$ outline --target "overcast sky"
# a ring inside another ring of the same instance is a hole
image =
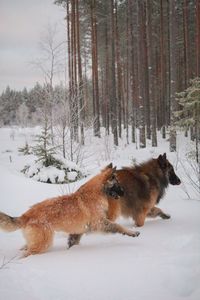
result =
[[[53,4],[53,0],[0,0],[0,93],[5,89],[7,85],[14,89],[20,90],[24,87],[32,88],[36,82],[44,82],[44,77],[39,69],[38,70],[31,65],[30,62],[40,57],[41,55],[40,49],[38,45],[42,34],[47,26],[48,23],[53,24],[57,24],[59,32],[63,38],[65,34],[64,19],[65,14],[62,8]]]

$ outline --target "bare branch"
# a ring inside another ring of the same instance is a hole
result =
[[[0,270],[5,269],[7,268],[9,264],[15,262],[16,264],[16,261],[15,261],[17,257],[17,255],[14,256],[9,259],[5,259],[7,258],[4,256],[2,262],[0,266]]]

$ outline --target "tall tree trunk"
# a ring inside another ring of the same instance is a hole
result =
[[[156,123],[156,102],[155,91],[157,87],[156,88],[155,81],[155,51],[153,51],[154,47],[155,47],[154,42],[152,26],[152,17],[153,13],[152,6],[152,2],[151,0],[147,0],[147,28],[148,36],[147,40],[148,42],[148,65],[149,85],[149,91],[150,103],[151,123],[152,142],[152,146],[155,147],[157,146],[157,142]]]
[[[200,0],[196,0],[196,76],[199,77],[200,77]]]
[[[72,144],[73,136],[73,99],[73,91],[72,86],[73,76],[72,63],[73,65],[72,46],[72,40],[71,42],[72,36],[71,21],[70,4],[70,0],[67,0],[66,7],[67,19],[66,17],[67,25],[67,39],[68,57],[68,82],[69,96],[69,100],[70,118],[70,158],[72,162],[73,160],[73,151],[72,147],[73,143]]]
[[[110,110],[109,93],[109,82],[110,84],[109,75],[109,54],[108,37],[108,19],[106,16],[106,20],[105,37],[105,73],[105,111],[106,117],[105,115],[106,121],[106,133],[109,134],[110,134]]]
[[[167,94],[166,87],[166,61],[165,63],[166,57],[166,51],[164,48],[164,34],[165,36],[164,29],[164,25],[163,6],[163,0],[160,0],[160,64],[161,88],[160,87],[161,94],[160,96],[161,98],[162,123],[162,137],[165,138],[166,138],[166,120],[167,108],[167,104],[166,106],[167,101],[166,92]]]
[[[122,75],[121,59],[120,54],[120,41],[119,37],[118,18],[118,12],[117,3],[115,0],[115,19],[116,37],[115,36],[116,43],[116,53],[117,71],[117,90],[118,108],[118,120],[119,136],[121,139],[122,129],[122,109],[123,99],[122,101],[123,94]]]
[[[99,89],[98,70],[98,62],[97,43],[97,29],[96,10],[96,0],[91,0],[91,24],[92,52],[92,71],[93,91],[93,104],[94,124],[94,135],[100,137],[100,116],[99,97]]]
[[[77,40],[77,44],[78,62],[78,83],[79,89],[78,87],[79,103],[79,110],[80,120],[81,138],[81,144],[84,145],[84,109],[85,111],[84,104],[84,99],[83,84],[82,67],[81,56],[80,37],[80,32],[79,25],[80,27],[79,12],[79,2],[80,1],[76,0],[76,22]]]
[[[127,75],[127,79],[130,83],[131,104],[131,139],[132,143],[136,142],[135,136],[136,136],[135,132],[136,122],[135,118],[136,102],[136,92],[137,86],[136,88],[135,67],[135,53],[134,34],[134,29],[133,22],[134,18],[133,13],[133,2],[130,0],[128,0],[128,8],[127,12],[128,22],[128,39],[130,39],[130,46],[128,46],[128,48],[130,47],[130,56],[131,57],[127,56],[128,65],[127,63],[127,69],[129,64],[130,64],[130,80]],[[128,86],[127,89],[128,91]]]
[[[175,17],[176,19],[176,14],[175,10],[176,0],[170,0],[169,7],[169,28],[170,48],[170,98],[171,104],[170,109],[171,107],[170,122],[170,151],[172,152],[176,151],[176,131],[174,119],[174,113],[176,109],[175,97],[176,89],[176,62],[177,64],[176,57],[176,24]]]
[[[72,77],[71,81],[72,83],[72,112],[71,110],[72,118],[73,138],[74,139],[78,142],[79,137],[78,136],[78,106],[77,83],[77,43],[76,24],[76,10],[75,1],[71,1],[71,48],[72,60],[71,64],[72,70]]]
[[[146,16],[146,2],[147,1],[143,0],[142,12],[142,25],[143,51],[143,58],[144,68],[143,72],[144,80],[144,96],[145,114],[146,134],[147,138],[150,139],[151,137],[150,118],[150,108],[149,89],[149,85],[148,66],[148,58],[147,39],[147,35]]]
[[[190,77],[189,79],[189,51],[188,53],[189,46],[189,42],[188,23],[188,0],[184,0],[183,7],[183,25],[184,43],[184,56],[185,74],[185,88],[187,88]]]
[[[139,110],[140,114],[139,115],[140,119],[139,121],[140,141],[140,148],[145,148],[146,146],[145,121],[145,109],[144,105],[145,103],[144,94],[145,96],[144,89],[144,67],[145,69],[144,62],[144,47],[143,32],[144,28],[143,23],[143,9],[144,9],[143,5],[144,5],[143,1],[138,0],[138,27],[139,33],[138,31],[139,36],[138,47],[139,69],[138,67],[139,87]]]
[[[129,64],[130,50],[129,52],[130,46],[129,37],[130,35],[129,30],[130,32],[129,19],[129,7],[127,4],[126,17],[126,57],[124,60],[124,68],[125,72],[124,77],[124,81],[125,99],[125,120],[124,127],[126,130],[126,134],[127,144],[129,144],[129,119],[128,108],[130,93],[129,94],[130,87],[129,89],[130,82],[129,77],[130,72],[129,68]],[[134,133],[134,137],[135,139],[135,135]],[[131,122],[132,124],[134,123],[132,122]],[[131,131],[133,132],[133,130]],[[133,135],[133,133],[131,134]],[[132,126],[133,128],[133,125]],[[132,139],[133,141],[133,138]]]
[[[114,145],[118,146],[118,137],[117,118],[117,104],[116,85],[116,81],[115,62],[115,17],[114,4],[114,0],[111,0],[111,75],[112,79],[111,90],[111,120],[112,130],[114,138]]]

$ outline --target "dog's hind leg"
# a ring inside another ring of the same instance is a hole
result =
[[[160,208],[156,207],[153,207],[150,211],[147,216],[153,218],[157,217],[158,216],[162,218],[163,219],[169,219],[171,216],[163,212]]]
[[[36,254],[44,252],[51,246],[53,239],[53,232],[50,227],[42,224],[38,225],[32,224],[24,228],[23,232],[27,242],[27,248],[23,256],[23,257],[27,257],[27,256]]]
[[[133,237],[137,237],[140,233],[138,231],[134,231],[127,229],[124,227],[116,223],[114,223],[108,220],[109,219],[104,219],[102,223],[101,224],[100,230],[107,233],[118,233],[129,236]]]
[[[133,218],[135,221],[135,225],[138,227],[140,227],[144,225],[145,219],[147,215],[147,211],[148,212],[146,208],[141,209],[143,210],[137,212],[137,214]]]
[[[83,234],[70,234],[68,238],[68,249],[75,245],[78,245]]]

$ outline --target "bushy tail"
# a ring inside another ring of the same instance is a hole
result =
[[[21,221],[20,223],[20,218],[16,217],[11,217],[1,212],[0,213],[0,229],[4,230],[8,232],[11,232],[16,230],[20,228],[21,227],[20,225]]]

